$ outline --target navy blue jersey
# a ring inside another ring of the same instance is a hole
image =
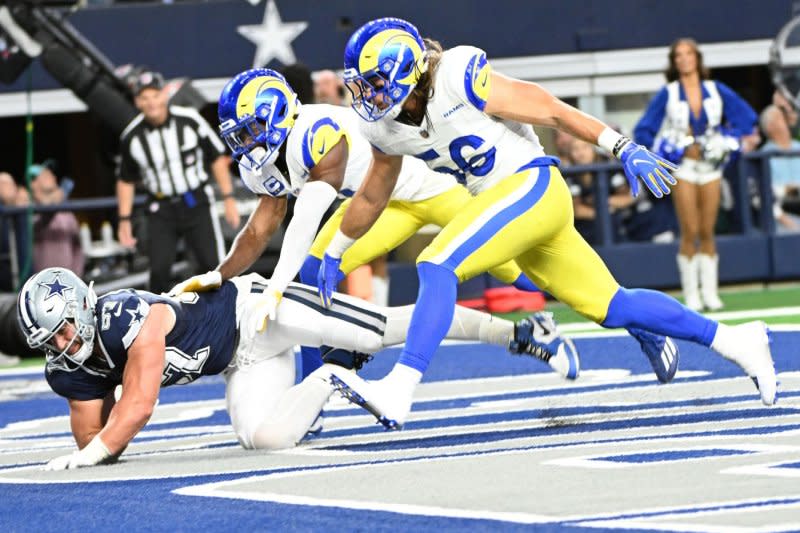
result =
[[[96,353],[79,369],[72,372],[61,370],[46,371],[46,377],[52,389],[61,396],[79,400],[98,399],[106,396],[121,382],[129,348],[137,337],[152,304],[168,304],[176,313],[176,322],[166,339],[165,361],[161,386],[190,383],[202,375],[211,375],[221,373],[231,362],[238,339],[235,310],[237,290],[233,283],[226,281],[219,290],[200,293],[187,293],[176,299],[130,289],[112,292],[99,298],[96,307]]]

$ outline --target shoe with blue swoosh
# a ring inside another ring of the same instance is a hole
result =
[[[551,312],[538,312],[515,323],[514,328],[514,337],[508,348],[511,353],[532,356],[545,362],[555,371],[565,379],[573,380],[578,377],[580,370],[580,363],[578,353],[572,340],[561,336],[554,320]]]
[[[631,328],[627,330],[639,343],[643,352],[645,353],[660,383],[669,383],[674,377],[678,368],[679,358],[679,351],[677,347],[669,337],[651,333],[637,328]]]
[[[405,416],[392,415],[390,411],[395,402],[392,402],[391,391],[381,386],[379,382],[370,382],[362,379],[353,372],[340,368],[334,368],[331,373],[329,379],[330,384],[348,401],[366,410],[376,418],[377,422],[381,424],[388,430],[401,430]]]

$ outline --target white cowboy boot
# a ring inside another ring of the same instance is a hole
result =
[[[716,311],[721,309],[725,306],[718,296],[718,265],[719,255],[696,254],[696,258],[699,264],[700,292],[705,307],[711,311]]]
[[[703,304],[700,298],[699,287],[699,269],[698,256],[696,255],[690,258],[684,255],[679,254],[677,257],[677,262],[679,270],[682,290],[686,307],[694,311],[701,311],[703,308]]]

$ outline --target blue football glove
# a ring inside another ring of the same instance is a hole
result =
[[[322,303],[326,307],[330,307],[332,300],[332,296],[338,286],[339,281],[343,278],[340,273],[341,258],[335,258],[325,253],[317,277],[317,286]]]
[[[670,173],[678,170],[676,165],[652,153],[643,147],[629,140],[622,148],[617,155],[621,161],[633,196],[637,196],[639,189],[638,179],[641,179],[656,198],[660,198],[671,192],[669,186],[677,183],[675,179]]]

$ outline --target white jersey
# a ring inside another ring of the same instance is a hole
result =
[[[291,193],[297,197],[307,181],[312,168],[344,137],[348,143],[348,159],[342,184],[339,193],[340,197],[351,197],[361,186],[370,164],[372,149],[369,143],[358,130],[360,120],[350,107],[342,107],[325,104],[310,104],[302,106],[298,117],[286,141],[286,159],[290,180],[285,179],[274,165],[265,165],[260,172],[255,173],[240,165],[241,176],[249,189],[255,193],[281,196]],[[405,158],[401,172],[391,197],[396,200],[419,201],[441,194],[456,184],[451,176],[433,171],[420,161],[413,158]]]
[[[515,172],[534,159],[546,155],[531,125],[493,117],[483,112],[488,94],[490,69],[483,51],[471,46],[459,46],[443,52],[435,77],[433,94],[428,103],[426,113],[420,126],[410,126],[389,118],[373,122],[361,121],[361,131],[372,145],[388,155],[411,155],[426,162],[431,169],[451,173],[475,195]]]

